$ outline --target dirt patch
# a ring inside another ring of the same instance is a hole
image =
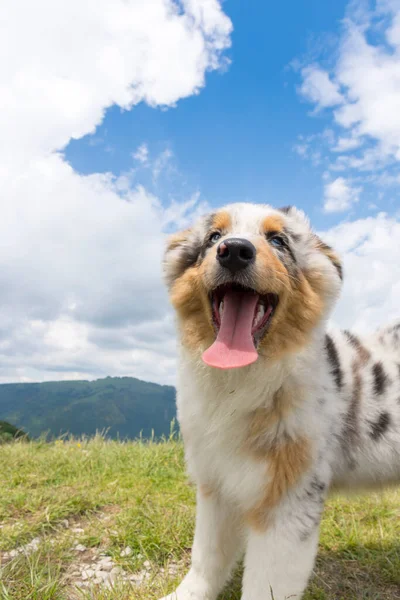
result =
[[[6,564],[6,563],[22,554],[28,555],[38,550],[40,546],[41,540],[39,537],[33,539],[28,543],[12,550],[7,552],[0,553],[0,565]]]
[[[67,518],[58,521],[52,525],[52,529],[48,531],[41,537],[37,536],[27,543],[16,547],[8,551],[0,551],[0,567],[5,565],[22,554],[27,556],[40,549],[40,546],[45,543],[56,544],[59,540],[65,536],[71,536],[71,538],[78,538],[83,535],[93,519],[105,522],[108,526],[114,517],[119,512],[120,508],[112,505],[110,506],[105,506],[102,512],[93,512],[84,514],[80,513],[71,515]],[[75,544],[79,544],[77,540]]]
[[[65,583],[68,595],[68,600],[74,600],[80,598],[79,590],[89,590],[95,588],[113,589],[117,585],[119,586],[124,585],[132,587],[138,587],[159,575],[164,577],[167,574],[172,577],[176,575],[180,569],[180,565],[171,562],[166,569],[162,568],[157,568],[148,561],[144,561],[143,566],[140,570],[134,573],[128,572],[118,564],[111,557],[97,549],[87,549],[83,546],[79,544],[73,549],[77,554],[77,559],[71,563],[65,576]],[[132,553],[131,547],[127,547],[121,551],[121,558],[129,557]]]

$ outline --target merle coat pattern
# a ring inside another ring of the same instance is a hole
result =
[[[319,524],[327,494],[331,488],[367,488],[400,482],[400,322],[367,336],[327,328],[327,322],[340,291],[343,275],[342,265],[334,250],[316,236],[303,213],[292,207],[278,210],[266,205],[235,204],[202,218],[192,228],[172,237],[166,250],[165,271],[172,303],[176,311],[179,340],[177,403],[189,474],[197,485],[197,514],[191,569],[177,590],[163,600],[215,600],[228,579],[238,559],[244,556],[242,600],[301,599],[313,567],[317,550]],[[201,357],[218,336],[218,312],[225,309],[215,295],[233,284],[265,298],[254,316],[254,331],[272,297],[269,322],[254,337],[258,360],[246,366],[227,370],[206,365]],[[256,250],[251,265],[234,274],[215,259],[231,238],[248,240]]]

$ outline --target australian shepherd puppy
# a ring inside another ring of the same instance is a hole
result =
[[[327,321],[340,291],[343,274],[340,259],[312,230],[304,214],[291,206],[278,210],[268,205],[234,204],[200,219],[193,227],[171,237],[165,256],[165,271],[171,299],[177,315],[180,343],[177,395],[178,416],[184,441],[188,470],[197,487],[197,515],[191,569],[176,591],[163,600],[216,600],[238,559],[245,555],[242,600],[291,600],[301,598],[313,568],[318,544],[318,530],[324,504],[329,488],[375,486],[400,481],[400,323],[363,338],[346,331],[327,331]]]

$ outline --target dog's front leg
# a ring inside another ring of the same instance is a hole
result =
[[[244,571],[242,600],[298,600],[302,597],[313,569],[317,550],[319,533],[319,525],[323,504],[322,493],[319,500],[311,499],[310,503],[298,502],[291,503],[281,510],[277,509],[271,521],[265,520],[265,527],[258,527],[254,526],[249,528]],[[306,492],[305,498],[310,499],[307,494],[312,492]]]
[[[239,520],[229,503],[221,499],[217,493],[210,490],[205,490],[197,492],[197,507],[195,537],[192,552],[192,562],[190,570],[176,591],[161,600],[215,600],[229,577],[231,572],[242,552],[242,533]]]

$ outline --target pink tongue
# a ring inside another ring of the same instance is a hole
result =
[[[259,298],[258,295],[237,291],[228,291],[224,297],[224,306],[222,314],[222,321],[216,341],[202,355],[203,361],[210,366],[222,369],[229,369],[243,367],[256,361],[258,357],[254,344],[252,334],[252,328],[255,310]]]

